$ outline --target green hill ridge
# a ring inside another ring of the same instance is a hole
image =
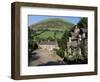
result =
[[[34,34],[33,33],[34,39],[38,40],[36,39],[40,40],[38,39],[44,40],[53,39],[54,41],[55,37],[57,39],[61,39],[63,35],[66,30],[68,31],[73,28],[74,24],[70,23],[70,22],[63,19],[57,18],[48,18],[50,19],[43,20],[35,24],[32,24],[29,28],[35,32],[33,32]]]
[[[68,29],[68,30],[75,25],[70,22],[63,19],[57,18],[48,18],[50,19],[46,19],[39,22],[35,24],[32,24],[30,27],[34,30],[46,30],[44,29],[51,30],[57,30],[64,31]]]

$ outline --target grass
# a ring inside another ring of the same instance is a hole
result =
[[[56,28],[48,28],[49,30],[53,30],[64,31],[65,29],[58,28],[60,29]]]
[[[54,39],[55,39],[54,34],[54,32],[50,31],[46,31],[34,37],[38,37],[44,39],[48,39],[48,37],[50,37]],[[63,35],[64,32],[56,32],[56,39],[61,39]]]
[[[37,37],[40,37],[46,39],[46,38],[51,37],[53,38],[54,34],[54,32],[44,31],[46,32],[44,32]]]

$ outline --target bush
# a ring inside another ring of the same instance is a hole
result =
[[[85,58],[83,57],[78,54],[72,55],[74,54],[71,54],[66,57],[64,57],[64,61],[68,64],[87,64],[87,59],[83,59]]]
[[[31,51],[38,49],[38,44],[37,43],[32,41],[33,42],[29,42],[28,45],[28,49]]]
[[[57,50],[56,49],[56,54],[60,56],[62,58],[64,58],[64,51],[61,49]]]

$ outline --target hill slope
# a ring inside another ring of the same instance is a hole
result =
[[[65,31],[66,30],[70,31],[69,30],[75,25],[71,23],[62,19],[58,18],[50,18],[52,19],[47,19],[35,24],[31,25],[32,26],[28,27],[35,31],[34,34],[34,39],[38,40],[36,39],[40,40],[39,39],[43,40],[47,40],[49,37],[50,41],[52,39],[53,41],[56,37],[56,39],[61,39]]]
[[[36,24],[31,25],[30,27],[34,30],[46,30],[44,29],[49,30],[58,30],[63,31],[69,29],[73,26],[75,25],[71,23],[62,19],[58,18],[50,18],[52,19],[47,19],[40,22]]]

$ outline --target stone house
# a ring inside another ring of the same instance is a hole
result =
[[[49,50],[49,51],[55,49],[59,49],[58,44],[56,41],[43,41],[39,43],[39,48]]]
[[[87,39],[87,29],[83,28],[78,28],[76,25],[74,29],[74,30],[70,32],[69,41],[67,43],[67,49],[68,53],[73,54],[71,55],[79,54],[81,57],[82,53],[82,47],[81,46],[83,41],[85,41],[86,43]]]

